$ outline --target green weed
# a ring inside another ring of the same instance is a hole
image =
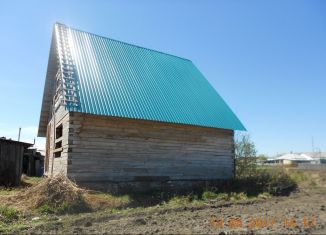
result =
[[[19,212],[15,209],[10,207],[4,206],[0,206],[0,221],[1,221],[5,223],[10,223],[18,219],[19,217]]]

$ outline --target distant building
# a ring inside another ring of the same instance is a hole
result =
[[[287,153],[276,157],[268,159],[267,162],[268,163],[276,163],[286,165],[291,165],[301,163],[313,164],[318,163],[317,159],[313,158],[307,154],[305,153]]]
[[[190,60],[103,37],[71,28],[61,24],[56,24],[53,33],[39,124],[38,136],[47,138],[46,147],[45,169],[46,175],[62,171],[69,177],[78,182],[102,183],[107,182],[170,181],[181,181],[226,179],[234,177],[234,130],[245,130],[244,126],[206,79]]]
[[[326,164],[326,152],[318,151],[314,152],[304,152],[304,154],[305,154],[312,157],[316,163],[322,164]]]

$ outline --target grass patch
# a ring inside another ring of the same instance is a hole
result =
[[[8,234],[14,234],[18,233],[17,234],[21,233],[21,231],[25,229],[30,227],[29,225],[22,223],[5,224],[0,223],[0,233],[3,234],[1,233]]]
[[[230,193],[230,197],[229,197],[231,201],[247,200],[248,198],[247,194],[243,192],[238,193],[232,192]]]
[[[262,199],[268,199],[272,197],[272,195],[270,193],[266,192],[262,193],[260,193],[257,198]]]
[[[47,204],[44,204],[42,205],[38,208],[39,212],[47,214],[54,214],[55,212],[55,208],[54,208]]]
[[[299,184],[308,181],[306,180],[310,180],[309,179],[308,175],[301,171],[298,171],[288,170],[288,172],[291,178],[292,179]]]
[[[247,200],[248,198],[248,197],[246,193],[242,192],[236,193],[238,192],[231,192],[227,193],[223,192],[219,192],[205,191],[202,195],[202,200],[208,201],[213,200],[221,200],[230,201]]]
[[[172,197],[168,202],[168,206],[169,205],[173,207],[178,206],[182,206],[189,205],[191,202],[192,201],[190,197],[188,196],[176,196]]]
[[[90,206],[93,210],[115,209],[127,207],[126,206],[130,203],[130,199],[129,195],[115,196],[108,194],[97,192],[89,192],[84,195],[85,199]]]
[[[202,199],[205,200],[217,200],[215,199],[224,200],[229,200],[229,194],[225,193],[221,193],[209,191],[206,191],[202,193]]]
[[[176,195],[169,199],[167,203],[163,204],[169,206],[173,207],[186,206],[196,206],[207,205],[207,203],[213,203],[219,201],[238,201],[242,200],[255,199],[259,197],[249,198],[246,193],[242,192],[238,193],[234,192],[224,193],[226,192],[210,191],[204,191],[203,193],[195,194],[194,193],[187,195]]]
[[[7,196],[18,192],[19,190],[15,188],[12,188],[0,187],[0,196]]]
[[[325,189],[326,187],[326,171],[321,171],[323,170],[317,171],[313,171],[297,169],[286,169],[291,178],[292,179],[300,186],[304,188]]]
[[[205,187],[201,187],[193,188],[192,191],[175,192],[171,191],[163,192],[157,192],[141,195],[141,199],[139,199],[140,195],[136,196],[137,202],[132,207],[151,207],[157,205],[168,207],[206,205],[209,203],[215,203],[221,201],[234,201],[257,200],[261,200],[268,199],[274,196],[283,195],[288,195],[296,189],[298,185],[296,180],[292,178],[290,174],[282,169],[272,168],[257,167],[257,170],[251,171],[250,175],[245,175],[229,180],[221,180],[208,182]]]
[[[36,185],[45,179],[42,177],[32,177],[24,175],[22,176],[22,180],[21,182],[22,186],[32,186]]]
[[[17,210],[15,208],[4,206],[0,206],[0,221],[4,222],[5,223],[10,223],[18,219],[19,218],[19,214]]]

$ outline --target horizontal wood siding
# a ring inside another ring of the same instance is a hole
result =
[[[233,131],[184,125],[171,124],[151,121],[146,121],[122,118],[116,118],[77,113],[69,113],[69,133],[68,176],[77,181],[116,181],[114,182],[145,180],[206,180],[228,178],[233,177],[234,163],[233,159],[234,153]]]

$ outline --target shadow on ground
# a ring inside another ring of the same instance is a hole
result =
[[[296,182],[288,175],[282,172],[281,172],[276,175],[272,175],[268,173],[262,173],[258,175],[248,176],[250,177],[237,178],[230,180],[205,181],[193,183],[192,187],[185,188],[179,187],[170,187],[168,183],[161,182],[161,187],[152,189],[149,188],[146,192],[127,192],[131,200],[131,201],[128,207],[145,207],[152,206],[166,202],[167,202],[174,198],[185,198],[190,201],[195,200],[204,200],[203,195],[210,193],[216,195],[224,195],[228,198],[232,197],[232,195],[244,195],[252,198],[257,197],[261,194],[266,193],[275,196],[288,196],[292,192],[296,190],[298,186]],[[241,196],[238,198],[241,199]]]

